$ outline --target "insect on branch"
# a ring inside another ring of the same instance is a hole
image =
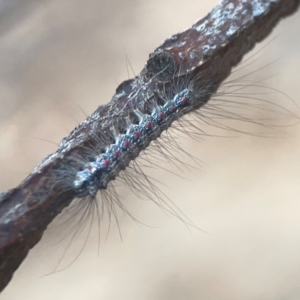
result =
[[[80,170],[77,158],[85,155],[84,149],[95,147],[96,137],[105,135],[111,127],[116,127],[120,133],[124,130],[125,122],[115,123],[115,115],[120,120],[136,110],[145,113],[151,99],[170,93],[174,81],[189,80],[196,78],[197,89],[206,91],[205,95],[194,109],[201,108],[217,90],[220,85],[231,73],[231,69],[239,63],[245,54],[251,50],[256,43],[264,39],[272,30],[279,20],[295,12],[299,5],[299,0],[223,0],[206,16],[198,21],[190,28],[169,38],[149,55],[149,59],[141,72],[135,78],[123,82],[117,89],[110,102],[97,108],[95,112],[72,131],[69,136],[63,139],[56,152],[45,158],[26,179],[16,187],[7,192],[0,195],[0,290],[4,289],[11,279],[13,274],[27,255],[28,251],[39,241],[50,222],[67,206],[78,196],[75,190],[63,183],[62,176],[68,170]]]

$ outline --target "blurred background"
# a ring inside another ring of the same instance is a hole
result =
[[[68,239],[57,239],[58,232],[63,231],[64,224],[54,223],[38,245],[31,251],[1,296],[3,300],[24,299],[125,299],[219,299],[300,299],[300,231],[299,170],[300,126],[290,113],[272,121],[279,128],[271,138],[261,137],[270,129],[253,123],[230,122],[230,127],[249,134],[204,127],[210,134],[223,136],[204,137],[200,142],[187,137],[180,138],[180,142],[188,153],[203,161],[201,167],[180,170],[171,165],[165,166],[183,177],[175,176],[164,170],[150,169],[161,189],[184,214],[203,231],[187,227],[178,219],[165,214],[151,202],[141,201],[126,187],[121,187],[122,200],[134,217],[146,225],[140,224],[120,212],[118,216],[121,238],[116,222],[112,223],[107,238],[108,218],[101,223],[100,238],[97,223],[69,244]],[[4,191],[17,185],[48,154],[55,151],[60,140],[99,105],[109,101],[119,83],[141,71],[150,53],[169,36],[188,27],[211,10],[218,2],[210,0],[167,0],[163,1],[113,0],[0,0],[0,166],[0,190]],[[261,95],[268,101],[284,107],[299,116],[300,97],[300,41],[299,36],[300,20],[299,13],[281,22],[272,35],[249,55],[252,56],[234,76],[238,78],[255,70],[252,79],[281,92]],[[267,124],[274,105],[270,104],[269,109],[258,111],[260,118]],[[246,93],[249,105],[255,96]],[[180,159],[191,163],[191,159],[186,155]]]

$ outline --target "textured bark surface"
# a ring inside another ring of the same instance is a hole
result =
[[[295,11],[299,5],[299,1],[281,1],[224,1],[205,17],[197,22],[189,29],[168,39],[150,55],[150,59],[144,69],[135,79],[125,82],[119,86],[116,93],[107,105],[101,106],[66,138],[62,141],[57,151],[48,157],[16,188],[1,195],[0,202],[0,286],[1,290],[6,286],[15,271],[26,256],[28,252],[40,239],[47,226],[60,211],[71,202],[75,195],[72,191],[65,192],[56,182],[57,170],[63,170],[72,160],[72,156],[82,155],[81,149],[93,143],[93,135],[103,134],[106,128],[112,125],[117,114],[120,119],[130,109],[137,107],[141,109],[154,92],[158,93],[164,88],[168,88],[168,82],[175,76],[181,76],[202,74],[203,81],[208,86],[215,77],[212,93],[230,73],[231,68],[239,62],[245,53],[252,49],[255,43],[265,38],[280,19]],[[159,76],[153,77],[158,72]]]

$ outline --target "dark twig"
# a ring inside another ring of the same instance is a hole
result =
[[[194,24],[191,28],[168,39],[151,54],[145,67],[134,79],[125,81],[117,88],[116,93],[108,104],[101,106],[83,122],[67,137],[63,139],[56,152],[44,159],[42,163],[17,187],[0,195],[0,290],[3,290],[10,280],[14,272],[25,258],[28,252],[41,238],[44,231],[52,220],[76,197],[76,193],[60,184],[60,177],[64,170],[71,166],[77,169],[76,158],[83,155],[83,149],[94,146],[96,136],[103,135],[112,126],[116,126],[114,117],[118,115],[119,120],[124,115],[137,108],[141,111],[145,110],[145,105],[154,94],[162,94],[169,91],[172,79],[193,78],[201,73],[201,81],[198,81],[199,88],[205,89],[208,95],[203,104],[208,101],[210,96],[216,91],[221,83],[231,72],[232,67],[238,64],[244,55],[269,34],[280,19],[287,16],[296,11],[300,0],[248,0],[247,2],[239,0],[224,0],[208,15]]]

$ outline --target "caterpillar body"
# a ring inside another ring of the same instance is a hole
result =
[[[170,126],[174,120],[178,119],[180,115],[184,114],[187,108],[191,103],[192,94],[190,90],[186,89],[179,93],[170,101],[166,101],[163,106],[159,106],[154,101],[151,115],[145,115],[136,111],[139,120],[139,124],[131,124],[124,134],[120,134],[116,136],[115,143],[107,147],[106,152],[95,158],[95,161],[87,164],[84,170],[77,172],[73,187],[78,197],[81,198],[89,196],[95,199],[98,189],[106,189],[108,182],[116,177],[121,170],[125,169],[129,162],[137,157],[141,150],[145,149],[151,142],[160,136],[162,132]]]

